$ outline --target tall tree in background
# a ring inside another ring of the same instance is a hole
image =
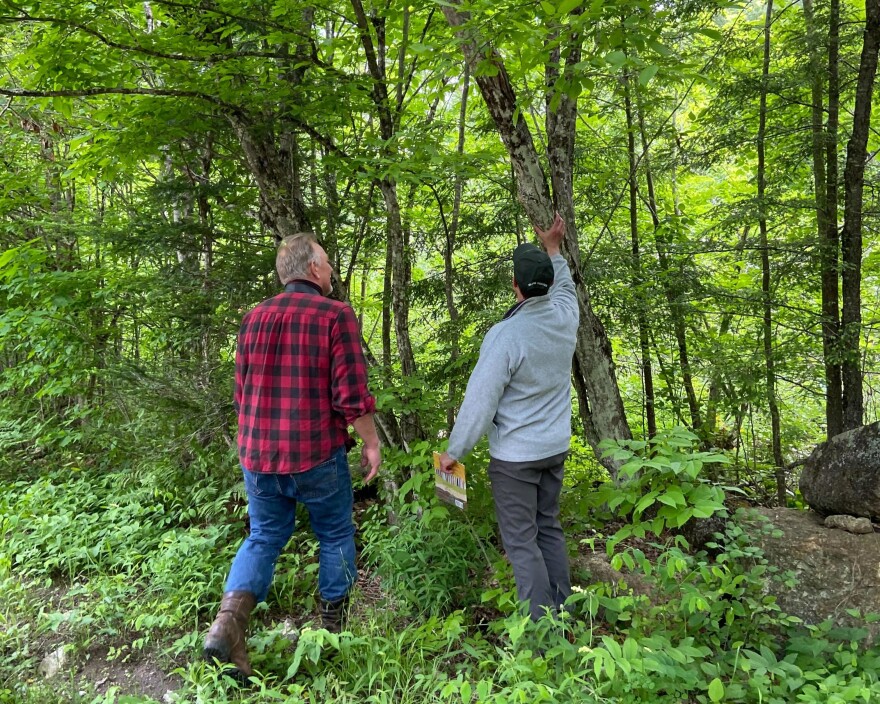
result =
[[[766,174],[766,149],[767,101],[770,59],[773,1],[767,2],[764,26],[763,58],[757,142],[757,203],[759,223],[762,276],[763,325],[762,330],[767,400],[771,421],[771,437],[777,489],[777,500],[780,506],[785,506],[786,486],[781,444],[779,411],[776,388],[776,377],[773,344],[773,305],[771,289],[771,275],[767,229]]]
[[[845,430],[862,426],[864,414],[861,349],[861,325],[862,313],[861,290],[863,205],[864,176],[867,157],[867,144],[871,121],[871,109],[880,42],[880,0],[865,0],[866,16],[862,50],[858,73],[852,131],[847,147],[847,157],[844,178],[845,195],[844,222],[841,238],[842,260],[842,291],[843,297],[841,341],[843,359],[842,368],[843,392],[843,425]]]
[[[409,317],[409,289],[411,278],[411,264],[407,249],[407,233],[403,224],[396,180],[387,174],[378,177],[378,188],[382,194],[386,209],[388,241],[387,268],[390,264],[390,295],[397,349],[402,372],[405,377],[413,377],[416,373],[416,363],[410,338]],[[409,83],[403,69],[405,65],[403,47],[400,54],[400,72],[396,79],[398,87],[396,103],[392,105],[388,87],[386,59],[387,50],[385,18],[376,14],[370,21],[360,0],[351,0],[360,39],[364,49],[368,69],[372,82],[371,94],[379,121],[381,140],[390,149],[399,128],[404,97]],[[405,442],[412,442],[423,435],[417,416],[410,413],[404,416],[402,427]],[[404,42],[408,33],[409,11],[403,8]],[[387,159],[391,154],[385,153],[381,156]]]
[[[338,290],[359,308],[366,347],[383,348],[369,355],[391,417],[383,427],[391,444],[419,453],[417,422],[427,438],[443,437],[483,331],[503,310],[508,274],[499,262],[513,237],[529,237],[524,215],[542,225],[558,210],[568,223],[565,250],[577,282],[582,322],[572,373],[579,409],[574,428],[595,447],[603,437],[629,438],[626,416],[647,403],[646,431],[682,422],[746,454],[755,471],[810,442],[822,414],[831,433],[843,425],[836,309],[841,268],[837,262],[837,112],[857,115],[851,147],[864,146],[846,165],[854,185],[876,173],[865,88],[871,33],[852,21],[862,9],[844,0],[842,22],[833,6],[774,13],[774,43],[758,53],[754,4],[731,9],[711,0],[647,8],[639,2],[589,4],[572,0],[503,8],[480,0],[439,8],[341,0],[322,6],[298,2],[199,4],[133,1],[109,6],[47,0],[38,5],[0,1],[2,37],[0,210],[4,245],[15,248],[0,262],[1,326],[21,337],[0,339],[7,368],[0,399],[21,397],[25,416],[39,404],[41,421],[103,398],[134,418],[122,389],[151,387],[157,404],[175,400],[214,427],[187,432],[197,446],[226,432],[231,418],[226,390],[229,343],[244,308],[277,291],[271,260],[275,239],[297,229],[313,229],[323,238],[340,276]],[[847,277],[847,291],[876,287],[874,189],[863,187],[859,204],[864,255],[861,288]],[[862,296],[854,359],[876,366],[874,297]],[[818,24],[832,13],[824,135]],[[762,192],[755,198],[755,132],[762,134]],[[779,425],[768,412],[767,358],[772,362]],[[812,73],[794,60],[807,33]],[[64,351],[79,360],[62,391]],[[873,413],[871,376],[864,374],[866,415]],[[483,100],[467,100],[467,82],[476,80]],[[812,246],[817,230],[827,241],[818,260]],[[26,269],[36,298],[21,293]],[[28,363],[24,339],[38,352]],[[772,74],[758,68],[768,53]],[[839,140],[850,139],[847,119]],[[826,413],[815,401],[827,394]]]
[[[642,380],[644,391],[644,406],[645,424],[648,437],[654,437],[657,432],[651,350],[649,344],[649,328],[647,320],[647,293],[642,272],[641,249],[638,226],[638,165],[635,143],[635,123],[630,71],[624,69],[622,76],[627,134],[627,149],[629,169],[628,181],[633,283],[641,360]],[[649,191],[653,187],[649,180]],[[650,197],[653,201],[653,192]]]
[[[837,101],[837,51],[838,37],[836,24],[839,20],[839,0],[831,0],[831,29],[829,33],[828,52],[829,58],[828,69],[829,103],[827,132],[823,125],[823,73],[821,60],[819,34],[811,0],[804,0],[803,7],[809,56],[811,99],[811,126],[814,197],[816,212],[817,239],[820,259],[822,330],[825,388],[826,436],[829,440],[843,430],[842,386],[840,365],[837,359],[837,347],[839,331],[838,248],[836,202],[836,153],[837,107],[831,105],[832,90]],[[832,202],[827,178],[835,179]],[[833,209],[828,205],[833,202]]]

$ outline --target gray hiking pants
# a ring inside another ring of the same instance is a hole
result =
[[[509,462],[491,458],[488,469],[503,546],[512,564],[519,600],[528,601],[532,619],[537,620],[548,609],[557,609],[571,593],[568,555],[564,536],[559,520],[559,501],[567,452],[544,459],[526,462]]]

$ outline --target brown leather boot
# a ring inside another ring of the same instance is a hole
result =
[[[204,642],[203,652],[206,659],[210,662],[215,659],[222,663],[227,663],[233,666],[231,674],[235,679],[244,682],[254,674],[249,662],[246,647],[246,630],[250,614],[256,604],[256,598],[252,593],[244,591],[230,591],[223,595],[219,612],[209,630]]]

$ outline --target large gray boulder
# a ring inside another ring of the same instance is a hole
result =
[[[880,519],[880,421],[836,436],[817,447],[807,460],[800,477],[800,490],[807,504],[822,515],[843,514]]]
[[[821,517],[814,512],[783,508],[747,510],[746,516],[749,536],[762,548],[769,563],[783,572],[793,572],[798,584],[789,588],[776,581],[768,581],[767,590],[776,597],[782,611],[801,618],[805,623],[815,625],[831,618],[837,625],[868,628],[871,642],[880,642],[880,623],[868,623],[847,613],[847,609],[858,609],[862,615],[870,613],[880,614],[880,533],[859,535],[826,527]],[[765,517],[778,531],[761,530],[761,525],[768,523],[760,517]]]

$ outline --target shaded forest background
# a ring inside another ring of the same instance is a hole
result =
[[[175,661],[194,648],[244,524],[232,397],[234,341],[243,312],[279,290],[273,258],[279,238],[302,230],[314,231],[335,264],[335,296],[351,302],[360,319],[383,440],[382,510],[362,518],[366,560],[421,608],[434,603],[442,616],[400,630],[422,654],[416,670],[469,634],[460,656],[473,676],[458,674],[455,696],[470,702],[470,681],[482,681],[484,641],[453,608],[474,597],[459,593],[477,563],[493,563],[490,505],[481,475],[485,445],[473,454],[475,521],[437,527],[446,517],[431,500],[430,451],[442,449],[484,334],[512,302],[510,252],[559,211],[568,225],[564,246],[578,289],[581,324],[572,372],[575,406],[567,527],[593,521],[587,489],[619,471],[624,453],[597,453],[601,441],[656,440],[684,464],[726,453],[730,463],[707,478],[741,489],[756,503],[798,506],[797,468],[817,442],[878,418],[880,141],[876,117],[880,0],[802,0],[785,4],[706,0],[368,2],[364,0],[152,0],[0,2],[0,474],[7,483],[0,514],[8,551],[0,556],[0,578],[11,612],[39,633],[73,633],[86,654],[94,640],[138,636],[129,653],[159,641]],[[613,633],[656,653],[676,651],[701,674],[671,664],[670,702],[695,689],[708,700],[750,701],[748,692],[777,692],[794,681],[782,666],[753,686],[728,656],[733,642],[776,649],[758,571],[717,584],[707,571],[697,596],[683,594],[679,575],[690,558],[672,550],[658,559],[672,566],[660,591],[681,602],[684,632],[601,591]],[[314,547],[300,535],[270,599],[284,610],[311,608]],[[611,641],[566,653],[603,679],[607,701],[642,701],[615,678],[614,662],[636,660]],[[373,674],[354,640],[342,645],[360,677],[380,677],[390,701],[429,701],[416,684]],[[282,631],[274,626],[257,634],[257,669],[281,668]],[[46,617],[24,575],[73,588]],[[510,614],[510,577],[496,561],[493,587],[476,598]],[[727,606],[705,623],[727,631],[693,653],[691,616]],[[544,676],[530,653],[507,664],[525,692]],[[27,626],[2,632],[0,651],[35,654]],[[834,644],[797,663],[807,671],[838,652]],[[657,675],[645,670],[644,701],[659,701]],[[296,656],[317,673],[321,642]],[[727,548],[735,558],[755,556],[731,533]],[[515,646],[526,625],[497,626]],[[450,566],[431,583],[422,579],[427,564]],[[60,616],[65,598],[89,618]],[[571,681],[557,667],[559,701]],[[388,530],[386,509],[406,519]],[[490,683],[478,701],[496,701]]]
[[[234,439],[230,392],[233,341],[242,312],[278,289],[271,262],[277,238],[304,229],[318,233],[338,271],[337,295],[352,302],[361,318],[388,446],[407,450],[448,430],[483,333],[510,301],[509,250],[558,209],[569,223],[566,246],[579,286],[583,321],[574,369],[579,409],[574,433],[594,448],[601,438],[642,437],[679,423],[714,445],[735,451],[752,482],[773,482],[780,502],[790,485],[784,469],[825,436],[877,417],[877,129],[870,124],[877,50],[876,29],[859,3],[786,6],[694,1],[655,6],[644,2],[367,6],[352,4],[151,2],[3,4],[2,208],[0,434],[25,458],[62,450],[109,461],[152,455],[182,461]]]

